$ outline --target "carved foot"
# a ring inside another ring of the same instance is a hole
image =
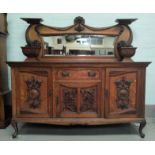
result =
[[[140,122],[139,130],[139,134],[142,139],[143,137],[144,139],[145,135],[142,131],[146,124],[146,120],[142,120],[144,121]]]
[[[16,138],[18,133],[18,129],[17,122],[13,120],[12,120],[11,124],[14,129],[14,133],[12,134],[12,138]]]

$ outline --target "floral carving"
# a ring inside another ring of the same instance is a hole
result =
[[[73,88],[69,88],[63,87],[62,91],[63,97],[63,110],[66,111],[76,112],[77,110],[76,104],[77,94],[77,90]]]
[[[41,100],[40,99],[40,93],[41,81],[37,80],[33,77],[32,78],[32,79],[26,81],[27,88],[28,88],[27,90],[28,94],[26,103],[27,102],[31,108],[38,108],[40,104]]]
[[[76,25],[75,28],[76,31],[80,32],[84,30],[84,26],[82,26],[86,23],[85,22],[84,18],[79,16],[80,17],[76,17],[74,20],[74,24]]]
[[[85,19],[83,17],[79,16],[74,19],[74,24],[85,24]]]
[[[122,79],[123,80],[119,80],[115,82],[117,91],[117,100],[116,98],[117,107],[121,109],[128,109],[129,104],[130,100],[129,101],[130,89],[131,82],[130,80],[126,80],[124,76]]]
[[[80,111],[82,112],[91,111],[95,111],[96,109],[95,105],[96,101],[96,89],[94,88],[89,88],[85,89],[81,89],[80,94],[81,92],[81,104]]]

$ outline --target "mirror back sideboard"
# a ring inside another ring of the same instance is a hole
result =
[[[104,28],[96,28],[86,25],[83,17],[75,17],[73,25],[64,28],[47,26],[41,23],[43,19],[37,18],[21,18],[29,24],[29,25],[26,31],[26,39],[27,45],[22,47],[22,52],[28,58],[23,62],[7,62],[11,68],[12,75],[13,115],[12,124],[15,130],[13,134],[13,138],[17,137],[18,131],[17,122],[53,124],[62,125],[98,125],[109,124],[132,123],[136,122],[140,123],[139,130],[140,137],[144,137],[142,130],[146,123],[145,118],[145,76],[146,68],[150,62],[133,62],[132,57],[136,52],[136,47],[132,47],[132,41],[133,35],[130,27],[128,25],[137,19],[120,19],[116,20],[117,24],[113,26]],[[111,38],[112,42],[107,43],[106,37]],[[105,50],[110,47],[109,51]]]

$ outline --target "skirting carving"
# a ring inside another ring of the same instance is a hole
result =
[[[129,101],[130,88],[131,82],[130,80],[126,80],[125,77],[122,77],[122,80],[119,80],[115,82],[117,91],[117,100],[116,98],[117,107],[123,110],[124,109],[128,109],[129,107],[128,108],[129,104],[130,100]]]
[[[26,102],[28,103],[31,108],[38,108],[40,104],[41,100],[40,99],[40,93],[41,81],[37,80],[36,80],[33,76],[31,80],[27,80],[26,83],[28,89],[27,90],[28,94]]]

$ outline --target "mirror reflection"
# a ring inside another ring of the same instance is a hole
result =
[[[114,54],[114,42],[116,38],[111,36],[99,35],[66,35],[64,36],[53,36],[43,37],[44,43],[44,50],[45,56],[83,56],[87,55],[103,56],[113,56]]]

